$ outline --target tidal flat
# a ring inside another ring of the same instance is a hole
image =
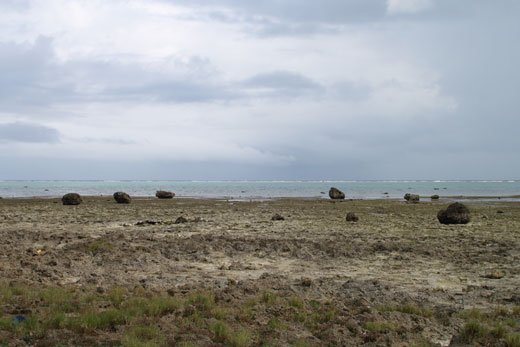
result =
[[[520,346],[520,201],[466,201],[471,213],[471,223],[464,225],[441,225],[435,215],[452,201],[445,199],[414,204],[396,200],[277,199],[266,201],[237,201],[178,198],[167,200],[135,197],[130,204],[118,204],[110,197],[84,197],[81,206],[63,206],[58,198],[0,199],[0,343],[13,346],[34,345],[216,346],[318,346],[327,345],[406,346],[491,345]],[[359,216],[358,222],[347,222],[345,218],[349,211]],[[23,321],[14,320],[15,315],[24,317]],[[271,220],[278,213],[283,219]]]

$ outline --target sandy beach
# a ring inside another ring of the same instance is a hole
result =
[[[0,282],[4,287],[0,313],[6,322],[13,315],[28,312],[44,322],[47,312],[42,301],[21,301],[5,294],[9,288],[71,288],[75,291],[109,293],[112,288],[124,288],[129,295],[137,290],[183,298],[202,291],[214,293],[215,302],[232,311],[256,298],[250,319],[240,320],[233,313],[220,318],[232,329],[244,328],[249,331],[245,345],[359,345],[424,346],[470,345],[492,341],[504,343],[518,332],[519,324],[504,324],[505,334],[493,340],[490,333],[467,340],[467,325],[473,311],[501,322],[493,312],[500,308],[508,319],[519,322],[520,286],[520,203],[508,201],[471,201],[466,203],[471,212],[471,222],[466,225],[442,225],[437,220],[436,213],[451,202],[444,199],[433,202],[423,199],[417,205],[395,200],[366,200],[286,199],[247,202],[206,199],[133,199],[131,204],[117,204],[109,197],[84,197],[80,206],[62,206],[60,199],[0,199]],[[27,337],[17,330],[0,325],[0,341],[14,345],[74,344],[80,337],[85,345],[103,343],[117,345],[129,328],[122,322],[95,334],[60,326]],[[177,320],[187,308],[185,304],[153,319],[162,334],[157,345],[241,345],[214,332],[207,323],[198,331],[182,329]],[[314,306],[333,307],[330,319],[307,325]],[[359,218],[359,222],[346,222],[346,212],[354,212]],[[273,318],[286,322],[282,327],[272,327]],[[274,214],[280,214],[284,220],[271,220]],[[186,222],[175,223],[181,215]],[[295,314],[303,315],[302,319],[293,319]]]

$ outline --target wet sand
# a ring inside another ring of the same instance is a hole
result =
[[[430,307],[448,320],[411,321],[404,315],[392,318],[410,329],[408,338],[419,337],[445,346],[460,332],[463,322],[453,314],[473,307],[490,310],[500,306],[512,307],[520,302],[520,203],[508,201],[471,201],[467,203],[473,220],[467,225],[441,225],[436,218],[437,211],[448,205],[449,201],[421,201],[418,205],[392,200],[368,200],[336,201],[320,199],[278,199],[270,201],[243,202],[212,199],[134,199],[130,205],[116,204],[112,198],[86,197],[80,206],[62,206],[60,199],[0,199],[0,277],[2,282],[97,287],[123,286],[132,288],[138,285],[151,290],[168,290],[187,292],[203,288],[219,291],[233,291],[237,296],[269,290],[296,294],[308,299],[327,300],[346,305],[371,308],[409,303]],[[333,333],[338,342],[353,333],[338,323]],[[359,222],[345,222],[346,212],[356,212]],[[280,221],[270,220],[276,212],[285,218]],[[401,345],[395,336],[390,339],[390,345]],[[174,224],[181,215],[188,222]]]

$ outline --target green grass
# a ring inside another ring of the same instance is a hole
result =
[[[506,338],[506,346],[509,347],[520,347],[520,334],[516,333],[511,333],[513,334],[509,334]]]
[[[191,294],[188,298],[187,303],[193,305],[198,309],[201,311],[208,311],[214,308],[215,304],[215,298],[213,293],[209,292],[196,292],[198,293]]]
[[[164,344],[164,338],[162,337],[158,328],[154,326],[136,326],[123,335],[121,342],[123,347],[145,347],[160,346]]]
[[[229,337],[229,343],[231,346],[238,347],[244,347],[249,345],[251,340],[251,333],[248,331],[244,329],[239,329],[239,330],[232,333]]]
[[[376,332],[386,332],[395,330],[394,325],[388,322],[382,321],[370,321],[363,324],[363,328],[369,331]]]
[[[483,337],[487,334],[489,330],[486,326],[482,325],[479,321],[472,319],[466,323],[462,331],[461,336],[462,341],[467,343],[471,343],[475,340]]]
[[[95,254],[104,251],[109,251],[114,250],[114,246],[105,238],[102,237],[97,239],[93,241],[89,244],[88,249],[91,252]]]

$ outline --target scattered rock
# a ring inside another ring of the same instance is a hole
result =
[[[329,191],[329,197],[332,199],[343,199],[345,198],[345,194],[341,191],[338,189],[334,187],[331,187]]]
[[[357,222],[359,219],[357,215],[356,214],[352,212],[348,212],[346,216],[346,221],[353,222]]]
[[[439,190],[441,188],[434,188],[434,190]]]
[[[420,199],[419,195],[407,193],[404,195],[404,199],[409,202],[416,203],[418,203]]]
[[[176,195],[172,192],[159,190],[160,191],[156,191],[156,197],[160,199],[171,199]]]
[[[279,221],[284,220],[284,217],[277,213],[273,215],[271,219],[273,221]]]
[[[438,200],[440,198],[439,195],[436,194],[431,196],[431,200]]]
[[[185,217],[181,216],[179,217],[175,220],[174,224],[178,224],[187,223],[188,221]]]
[[[504,277],[505,275],[504,273],[498,272],[495,272],[487,274],[481,276],[482,278],[493,279],[500,279]]]
[[[147,220],[143,221],[139,221],[135,224],[136,226],[153,225],[158,224],[159,222],[151,220]]]
[[[312,280],[309,278],[301,278],[301,285],[305,287],[310,287],[312,284]]]
[[[465,205],[461,203],[456,202],[451,204],[445,209],[438,211],[437,217],[440,223],[445,224],[467,224],[470,220],[470,213],[468,209]]]
[[[113,197],[117,203],[124,204],[128,204],[131,202],[131,198],[130,197],[127,193],[123,192],[117,192],[113,194]]]
[[[79,194],[75,193],[67,193],[69,194],[65,194],[62,198],[62,201],[63,205],[79,205],[82,201],[81,197]]]
[[[498,214],[502,214],[505,212],[501,210],[497,210],[496,214],[497,213]]]

